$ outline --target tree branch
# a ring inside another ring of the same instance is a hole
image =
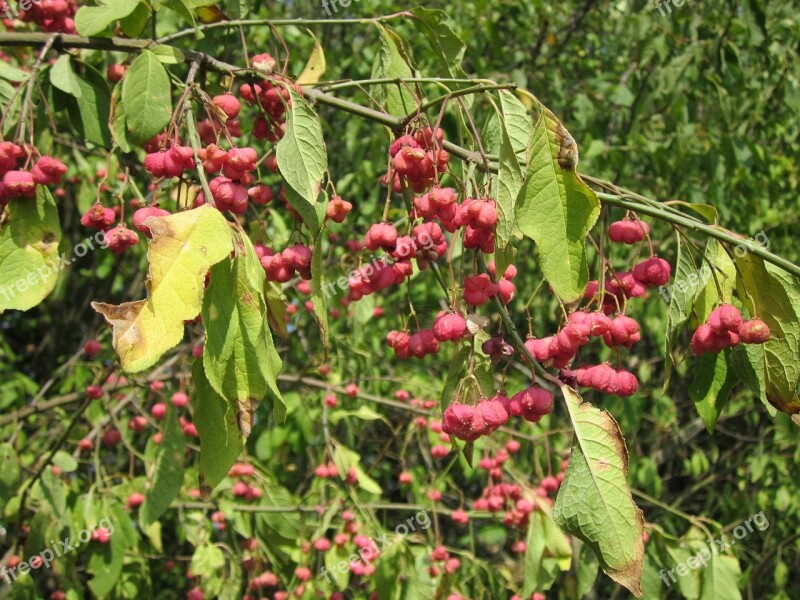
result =
[[[128,52],[139,52],[156,44],[153,40],[114,38],[88,38],[75,35],[39,33],[13,33],[0,33],[0,47],[13,46],[34,46],[48,44],[52,39],[52,47],[57,49],[68,48],[81,48]],[[647,204],[630,200],[620,195],[598,193],[599,199],[609,205],[621,207],[690,229],[734,246],[739,245],[745,240],[719,227],[709,226],[669,208],[662,207],[657,203]],[[306,97],[318,103],[382,124],[399,134],[405,123],[405,118],[397,118],[306,86],[303,91]],[[251,69],[243,68],[220,61],[203,53],[184,49],[180,49],[188,62],[197,62],[203,70],[243,77],[263,74]],[[484,164],[483,157],[479,153],[445,141],[443,146],[446,151],[462,160],[476,164],[480,170],[496,174],[499,166],[495,163]],[[748,251],[800,278],[800,267],[755,244]]]

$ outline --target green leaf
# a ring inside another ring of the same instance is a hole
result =
[[[530,597],[533,592],[541,592],[549,590],[562,572],[569,570],[572,557],[572,550],[569,542],[565,535],[561,532],[553,521],[547,509],[540,507],[531,513],[526,542],[525,573],[523,597]]]
[[[695,376],[689,387],[689,395],[695,406],[709,433],[713,433],[718,419],[727,401],[731,390],[737,380],[728,358],[728,351],[717,354],[705,354],[698,357],[694,368]]]
[[[313,305],[313,312],[316,320],[320,328],[320,333],[326,354],[329,347],[329,330],[327,300],[324,290],[325,276],[324,256],[322,240],[324,231],[320,231],[315,243],[312,258],[311,300]]]
[[[136,9],[140,2],[129,0],[98,0],[98,6],[85,6],[79,9],[75,17],[75,26],[77,33],[85,37],[97,36],[102,33],[108,34],[107,30],[112,23],[129,15]]]
[[[703,569],[701,581],[700,600],[741,600],[742,596],[739,590],[738,581],[741,574],[740,567],[737,559],[733,557],[722,555],[712,552],[710,557],[708,566]]]
[[[401,51],[402,43],[398,36],[381,25],[376,23],[380,36],[380,49],[376,57],[372,72],[372,79],[383,79],[390,78],[407,79],[415,77],[413,72]],[[404,116],[409,114],[416,108],[417,104],[413,94],[409,91],[408,84],[386,84],[373,87],[375,97],[377,101],[384,105],[388,113],[394,116]]]
[[[8,63],[4,61],[0,63],[0,79],[11,82],[20,83],[27,80],[30,75],[21,69]]]
[[[320,191],[323,177],[327,168],[328,160],[321,126],[318,116],[303,98],[291,88],[291,107],[288,112],[285,135],[277,145],[277,158],[280,171],[289,187],[287,194],[288,201],[298,212],[311,233],[315,236],[320,228],[320,222],[315,209]]]
[[[337,410],[332,412],[330,416],[330,421],[337,424],[340,420],[353,417],[363,420],[380,420],[389,425],[391,424],[387,418],[373,409],[367,406],[362,406],[355,410]]]
[[[162,440],[158,450],[153,478],[146,495],[145,501],[140,510],[140,519],[144,529],[161,517],[179,493],[183,484],[184,472],[183,460],[186,448],[185,436],[179,423],[173,406],[169,405],[167,414],[164,420],[164,426]]]
[[[87,64],[83,64],[84,75],[74,75],[81,91],[79,97],[72,100],[68,106],[70,117],[76,128],[81,133],[85,140],[107,149],[111,147],[111,137],[109,127],[109,122],[111,95],[105,78],[95,69]]]
[[[710,262],[716,268],[700,269],[702,288],[695,303],[694,314],[700,322],[704,322],[712,311],[718,306],[722,299],[729,300],[733,294],[736,283],[736,270],[733,262],[721,244],[715,240],[709,240],[705,250],[704,261],[706,265]],[[722,297],[719,295],[722,290]]]
[[[587,546],[579,541],[574,542],[581,548],[577,556],[578,563],[577,570],[577,593],[579,598],[584,598],[590,591],[594,587],[599,569],[599,562],[595,553]],[[647,556],[645,559],[645,568],[647,564]]]
[[[499,94],[505,127],[515,155],[523,160],[525,159],[527,150],[529,148],[534,131],[534,126],[533,121],[526,107],[518,98],[515,94],[507,90],[501,90]]]
[[[195,574],[207,577],[222,570],[225,566],[226,562],[224,553],[219,547],[213,544],[206,544],[196,548],[190,564],[190,570]]]
[[[238,419],[238,412],[234,405],[218,394],[210,384],[203,368],[203,361],[197,360],[193,368],[192,377],[194,388],[193,406],[195,407],[194,420],[200,439],[200,452],[199,461],[200,465],[199,484],[204,496],[208,495],[224,478],[243,450],[245,440],[239,428]]]
[[[132,63],[122,83],[122,100],[126,108],[128,130],[136,141],[142,142],[150,139],[162,131],[171,120],[173,108],[169,77],[160,60],[152,51],[144,50]]]
[[[148,285],[149,294],[148,299],[116,305],[93,302],[92,307],[104,316],[113,329],[113,343],[123,369],[129,372],[139,372],[155,364],[163,354],[181,342],[184,334],[184,322],[195,319],[200,312],[205,277],[210,267],[228,256],[233,248],[229,224],[218,210],[209,204],[198,208],[162,217],[151,217],[145,221],[154,237],[147,248],[150,267]]]
[[[709,268],[702,272],[698,269],[690,249],[686,247],[680,235],[677,233],[677,253],[678,257],[672,284],[659,288],[659,293],[669,304],[665,337],[665,389],[668,384],[674,364],[673,350],[681,331],[689,319],[700,291],[707,282],[704,273],[711,277]]]
[[[126,37],[137,38],[143,34],[152,14],[149,6],[143,2],[139,2],[131,14],[120,20],[120,28]]]
[[[607,412],[595,408],[567,386],[561,386],[574,430],[572,451],[562,485],[553,508],[554,521],[566,532],[574,535],[585,542],[596,554],[604,571],[615,581],[639,597],[644,551],[642,539],[643,529],[643,514],[634,502],[626,480],[628,469],[628,455],[624,440],[615,419]]]
[[[171,46],[163,45],[151,47],[150,50],[158,59],[162,64],[183,64],[185,61],[185,55],[178,49]]]
[[[58,247],[62,236],[57,206],[46,186],[37,186],[36,199],[18,199],[10,201],[7,207],[7,220],[0,227],[0,271],[2,278],[0,289],[0,313],[9,309],[26,311],[41,303],[54,289],[61,266],[58,257]]]
[[[232,261],[227,258],[211,269],[211,279],[203,304],[202,317],[207,332],[203,355],[205,373],[212,388],[235,407],[239,429],[245,439],[249,436],[254,411],[268,393],[280,408],[275,410],[281,415],[285,411],[276,380],[282,366],[277,357],[267,319],[266,301],[264,297],[265,275],[249,237],[243,234],[238,237],[237,257]]]
[[[192,10],[193,3],[186,2],[185,0],[169,0],[163,5],[177,14],[192,26],[196,27],[196,22],[194,14]],[[205,4],[211,4],[211,0],[206,0]]]
[[[460,383],[467,371],[469,360],[472,355],[472,348],[467,346],[463,346],[458,351],[451,359],[442,392],[441,399],[442,408],[444,409],[454,401],[456,392]]]
[[[730,351],[730,362],[734,372],[742,381],[763,403],[770,415],[774,417],[777,413],[777,409],[768,401],[766,394],[766,370],[765,351],[763,345],[741,344]]]
[[[13,447],[9,443],[4,443],[0,445],[0,504],[4,505],[18,493],[20,481],[20,464],[16,453]]]
[[[762,319],[770,328],[771,338],[764,346],[764,356],[766,395],[770,403],[783,412],[793,415],[800,413],[800,397],[797,392],[800,381],[800,281],[781,269],[766,263],[750,251],[742,257],[736,256],[735,260],[739,276],[737,283],[739,295],[747,306],[752,316]]]
[[[382,489],[378,483],[367,475],[360,466],[361,457],[359,454],[340,444],[336,444],[334,453],[333,460],[341,477],[345,478],[351,468],[355,470],[358,480],[359,487],[367,492],[378,495],[382,494]]]
[[[466,49],[466,45],[453,30],[448,15],[440,9],[429,9],[420,6],[408,11],[416,17],[412,21],[413,25],[425,36],[434,52],[448,72],[451,78],[464,79],[469,78],[462,67],[463,57]]]
[[[71,57],[67,54],[62,54],[56,61],[50,69],[50,81],[54,87],[76,98],[80,98],[82,93],[79,81],[75,73],[72,68]]]
[[[127,120],[124,103],[121,101],[122,85],[116,85],[112,92],[111,108],[112,112],[111,124],[112,134],[117,145],[123,152],[131,152],[132,146],[128,139]]]
[[[110,536],[108,543],[104,544],[91,543],[91,551],[87,571],[95,576],[87,583],[94,595],[98,598],[108,597],[114,588],[122,572],[125,548],[123,536],[116,532]]]
[[[541,267],[554,292],[564,302],[573,302],[581,297],[588,282],[588,270],[585,246],[587,236],[599,216],[600,204],[596,194],[581,181],[575,170],[577,163],[577,148],[572,137],[554,115],[542,106],[541,114],[535,126],[531,141],[529,170],[516,204],[516,221],[524,235],[534,240],[538,247]]]
[[[496,247],[504,250],[511,240],[515,227],[515,204],[523,182],[522,170],[509,137],[508,125],[504,118],[501,122],[501,139],[496,200],[498,219],[496,229]],[[498,278],[504,272],[506,265],[498,265]]]

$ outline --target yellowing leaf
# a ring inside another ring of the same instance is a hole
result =
[[[7,208],[7,220],[0,227],[0,313],[10,309],[26,311],[42,302],[53,289],[58,277],[58,246],[61,239],[61,231],[57,207],[49,191],[43,186],[38,186],[36,198],[11,200]]]
[[[627,588],[637,597],[641,597],[641,582],[644,555],[643,534],[643,514],[634,502],[626,480],[628,471],[628,455],[624,440],[616,422],[610,414],[587,403],[571,388],[563,385],[562,389],[574,430],[572,451],[562,485],[553,508],[554,521],[565,531],[576,536],[587,544],[596,554],[604,571],[615,581]]]
[[[200,313],[205,278],[210,267],[224,259],[232,250],[232,240],[229,224],[218,210],[209,204],[199,208],[163,217],[152,217],[145,222],[153,234],[148,250],[150,269],[147,285],[150,293],[148,299],[116,305],[93,302],[92,307],[104,316],[113,328],[113,344],[125,372],[139,372],[155,364],[163,354],[178,344],[183,339],[184,321],[193,319]]]
[[[213,5],[209,6],[203,6],[196,9],[197,14],[200,21],[205,24],[209,24],[229,20],[227,16],[216,6]]]
[[[300,85],[307,85],[319,82],[326,70],[326,60],[323,48],[315,36],[309,31],[314,39],[315,43],[314,48],[304,69],[296,82]]]

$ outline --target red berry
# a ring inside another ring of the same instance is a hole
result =
[[[663,259],[654,256],[636,265],[633,270],[633,276],[638,280],[648,286],[662,286],[669,282],[671,274],[671,268],[668,262]]]
[[[624,315],[618,317],[611,321],[608,332],[603,336],[605,342],[608,347],[622,346],[629,348],[641,339],[639,324],[633,319]]]
[[[111,429],[106,431],[103,435],[102,439],[103,443],[106,447],[111,448],[118,444],[122,437],[120,432],[116,429]]]
[[[144,495],[138,492],[134,492],[129,495],[127,502],[127,507],[130,509],[136,508],[140,506],[144,503],[145,499]]]
[[[742,322],[738,330],[741,341],[746,344],[763,344],[770,340],[771,333],[769,328],[766,323],[758,319],[753,319],[755,320]]]
[[[52,157],[46,156],[42,156],[37,162],[32,171],[33,178],[36,183],[42,185],[51,185],[58,184],[63,176],[67,171],[67,167],[60,161]]]
[[[34,198],[36,191],[36,184],[33,174],[25,171],[8,171],[3,177],[2,183],[4,191],[4,195],[8,198],[12,199],[17,198]]]
[[[171,398],[171,402],[175,407],[180,408],[184,407],[188,404],[189,400],[188,395],[183,392],[175,392]]]
[[[441,342],[450,341],[458,342],[466,336],[467,332],[467,325],[466,321],[462,315],[458,313],[440,313],[433,325],[433,333],[437,340]]]
[[[474,432],[484,435],[488,435],[495,430],[507,422],[509,416],[509,412],[503,402],[496,398],[480,401],[475,407],[472,422],[472,428]],[[510,400],[506,403],[510,405]],[[506,401],[508,399],[503,396]]]
[[[138,244],[139,238],[137,234],[123,225],[121,225],[109,230],[106,234],[106,240],[109,250],[117,254],[123,254],[130,248]]]
[[[382,248],[387,251],[393,250],[397,242],[398,234],[394,226],[387,223],[382,223],[378,224],[373,224],[370,228],[365,237],[364,244],[370,250],[375,251]]]
[[[94,357],[102,351],[102,346],[100,342],[96,340],[88,340],[84,345],[84,354],[88,357]]]
[[[712,311],[706,322],[716,334],[723,335],[728,331],[738,332],[739,328],[742,323],[742,319],[740,311],[734,306],[729,304],[723,304]]]
[[[499,291],[498,286],[490,280],[489,275],[483,273],[479,275],[465,278],[464,298],[467,303],[473,306],[481,306],[487,303],[492,296],[496,295]]]
[[[121,81],[123,77],[127,70],[127,66],[120,64],[111,64],[107,69],[107,75],[108,79],[114,83]]]
[[[241,105],[238,99],[230,93],[215,96],[212,100],[213,104],[220,109],[230,119],[235,119],[238,115],[241,109]]]
[[[150,206],[152,207],[147,207],[141,208],[134,213],[133,220],[134,227],[149,238],[152,238],[152,234],[148,226],[143,224],[145,220],[151,217],[164,217],[170,214],[169,211],[156,207]]]

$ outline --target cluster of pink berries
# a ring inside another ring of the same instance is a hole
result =
[[[750,344],[762,344],[768,342],[771,336],[769,327],[762,320],[756,319],[749,321],[743,320],[739,309],[729,304],[722,304],[711,312],[707,320],[694,332],[691,342],[692,350],[698,355],[709,353],[718,353],[727,348],[735,347],[741,343]]]
[[[37,185],[54,185],[59,183],[68,169],[61,161],[49,156],[42,156],[30,171],[26,170],[17,170],[19,160],[28,155],[24,148],[11,142],[0,142],[0,206],[7,204],[9,200],[35,198]]]
[[[399,236],[395,227],[387,223],[373,224],[365,236],[364,247],[373,251],[382,250],[388,253],[388,257],[384,257],[362,266],[349,277],[348,284],[349,288],[348,301],[357,301],[365,296],[401,283],[413,273],[411,258],[416,258],[419,269],[425,269],[432,260],[436,260],[446,252],[447,244],[444,235],[438,225],[431,223],[421,224],[413,228],[411,236]]]
[[[256,139],[274,142],[280,140],[285,132],[285,116],[286,108],[291,105],[290,86],[299,94],[303,94],[302,88],[280,75],[272,74],[270,80],[265,79],[255,85],[243,84],[239,89],[240,96],[250,105],[258,105],[260,109],[254,124],[253,134]],[[276,63],[273,57],[265,53],[253,57],[251,63],[254,68],[267,74],[271,74]]]
[[[444,546],[436,546],[430,554],[430,562],[432,563],[428,570],[431,577],[437,577],[443,572],[451,575],[457,572],[460,567],[460,563],[459,559],[452,557]],[[440,563],[439,565],[434,563]]]
[[[493,260],[489,266],[492,277],[485,273],[466,278],[463,295],[466,303],[472,306],[483,306],[492,298],[499,295],[502,302],[507,305],[516,297],[516,288],[513,281],[517,274],[517,268],[513,265],[509,265],[501,278],[496,283],[491,279],[496,277],[494,264]]]
[[[255,248],[268,280],[281,283],[289,282],[297,272],[302,279],[307,281],[312,278],[311,265],[313,254],[311,249],[301,244],[294,245],[276,254],[268,247],[258,244]]]
[[[79,7],[77,0],[39,0],[21,3],[19,7],[18,18],[25,23],[34,23],[40,27],[42,31],[50,33],[61,33],[72,34],[76,33],[74,17]],[[10,0],[1,0],[0,5],[0,13],[10,16],[14,12],[9,5]],[[3,25],[10,30],[14,30],[14,21],[10,18],[4,18]]]
[[[573,371],[561,371],[564,377],[574,377],[578,385],[596,390],[609,395],[615,395],[621,397],[629,397],[638,391],[639,384],[636,376],[625,370],[617,370],[606,363],[598,365],[584,365]]]
[[[553,397],[549,392],[537,386],[531,386],[509,398],[501,393],[490,399],[482,399],[475,406],[456,402],[450,404],[445,411],[442,420],[442,427],[444,432],[465,441],[473,441],[484,435],[488,435],[507,422],[510,417],[515,416],[522,417],[530,422],[536,423],[544,416],[551,413],[553,408]]]
[[[607,314],[612,314],[624,306],[626,301],[631,298],[636,298],[644,296],[648,288],[662,286],[669,282],[671,275],[671,268],[668,262],[656,256],[652,256],[635,266],[631,272],[624,272],[616,273],[605,281],[605,294],[602,300],[602,310]],[[594,299],[599,291],[599,283],[595,281],[590,281],[585,294],[585,299]]]
[[[415,192],[420,193],[432,185],[438,174],[446,172],[449,161],[449,154],[442,147],[444,136],[443,130],[437,129],[434,134],[430,127],[425,127],[418,130],[412,135],[405,135],[397,139],[390,147],[390,155],[392,159],[392,168],[386,176],[385,180],[393,182],[394,190],[398,192],[402,189],[398,177],[404,176]]]

